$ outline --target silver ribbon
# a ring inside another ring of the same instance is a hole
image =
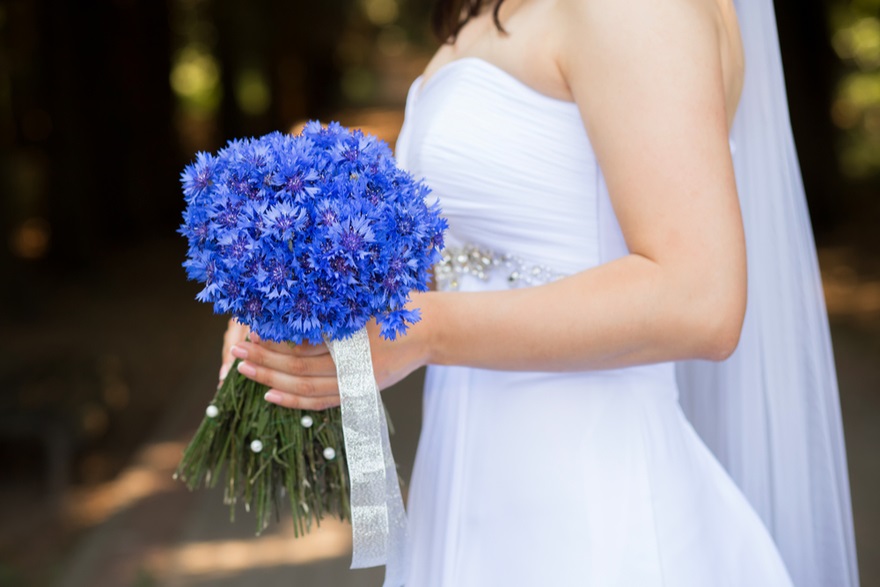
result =
[[[363,327],[348,338],[337,340],[325,340],[336,367],[341,400],[341,408],[345,449],[351,487],[350,497],[353,540],[353,554],[351,568],[362,568],[386,565],[384,587],[399,587],[403,585],[406,573],[406,516],[401,496],[396,467],[392,454],[386,418],[373,370],[368,333]]]

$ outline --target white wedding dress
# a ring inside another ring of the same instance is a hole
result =
[[[425,390],[423,427],[409,493],[409,569],[407,587],[581,586],[600,587],[775,587],[792,585],[776,547],[756,513],[688,423],[680,409],[673,363],[577,373],[504,372],[458,367],[429,367]],[[513,258],[491,265],[483,280],[472,271],[455,271],[447,284],[465,291],[499,289],[541,281],[552,275],[572,274],[628,254],[603,179],[576,105],[542,95],[494,65],[472,57],[448,63],[424,84],[418,78],[410,90],[397,151],[398,161],[417,177],[424,177],[440,200],[450,226],[446,240],[457,268],[459,252],[471,245]]]

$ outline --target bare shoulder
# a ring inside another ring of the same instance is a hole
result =
[[[608,43],[636,48],[647,46],[656,41],[667,41],[714,38],[716,44],[719,21],[719,0],[625,0],[558,0],[556,4],[556,27],[563,41],[559,45],[562,52],[559,59],[564,61],[572,48],[600,47]]]
[[[628,22],[638,22],[640,17],[654,19],[658,18],[675,20],[656,24],[695,24],[701,21],[711,26],[717,22],[717,13],[722,5],[732,0],[630,0],[623,2],[612,0],[556,0],[555,7],[558,14],[566,23],[583,25],[600,24],[607,26],[614,23],[607,18],[617,19],[627,17],[625,21],[616,21],[620,26]]]
[[[633,72],[643,68],[663,72],[669,69],[665,61],[680,60],[717,69],[720,75],[729,121],[733,118],[742,85],[744,67],[741,40],[732,0],[625,0],[557,0],[555,26],[559,33],[557,61],[559,68],[572,90],[578,76],[591,76],[585,67],[622,67]]]

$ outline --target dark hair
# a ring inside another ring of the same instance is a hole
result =
[[[499,11],[503,0],[437,0],[434,6],[431,22],[433,32],[441,43],[453,42],[461,29],[471,18],[477,16],[486,4],[494,1],[493,14],[493,20],[499,31],[506,33],[499,20]]]

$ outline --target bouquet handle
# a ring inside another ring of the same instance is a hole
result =
[[[341,399],[342,424],[351,490],[350,494],[353,553],[351,568],[362,568],[386,565],[385,587],[398,587],[404,584],[406,572],[406,517],[399,486],[396,467],[391,450],[387,421],[373,370],[368,334],[365,326],[345,339],[325,340],[336,367]]]

